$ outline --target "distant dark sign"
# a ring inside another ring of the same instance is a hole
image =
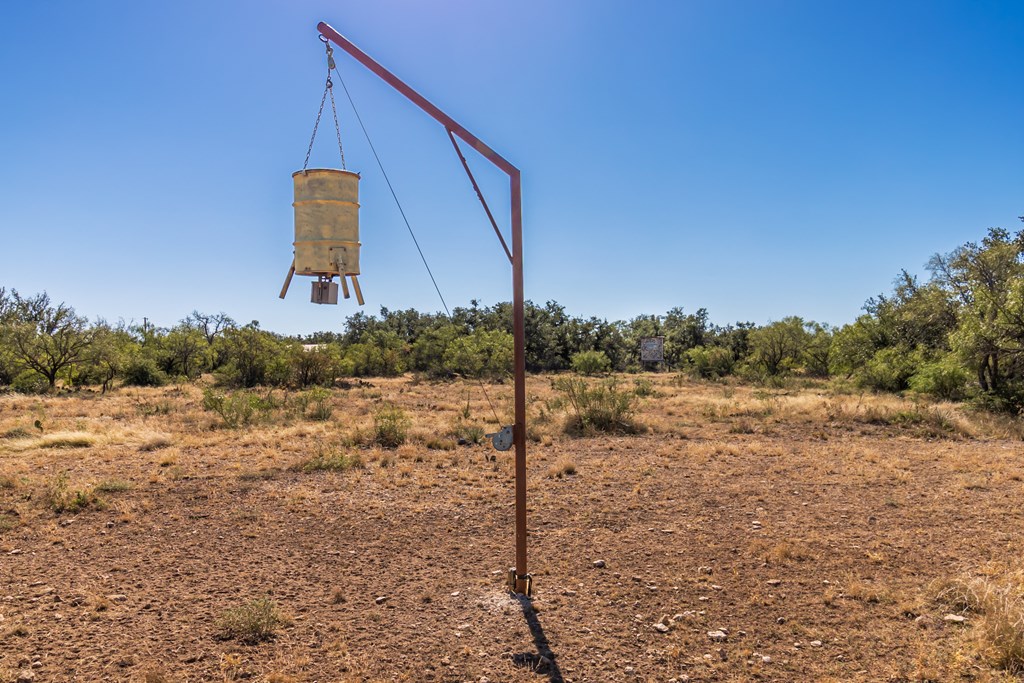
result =
[[[640,358],[642,362],[664,362],[664,337],[659,336],[657,337],[643,337],[640,341]]]

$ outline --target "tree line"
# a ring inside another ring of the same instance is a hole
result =
[[[573,316],[555,301],[526,305],[526,363],[531,373],[573,370],[584,374],[641,371],[639,348],[641,337],[664,337],[664,369],[707,379],[735,376],[755,382],[778,383],[793,377],[833,378],[869,390],[899,392],[910,390],[948,400],[972,399],[989,408],[1019,413],[1024,405],[1024,235],[993,227],[980,242],[968,242],[948,254],[937,254],[928,262],[929,278],[925,283],[903,270],[889,293],[870,298],[855,322],[838,328],[793,316],[763,325],[743,322],[721,326],[712,324],[705,308],[689,314],[677,306],[662,315],[644,314],[623,322]],[[60,385],[157,385],[213,373],[221,384],[240,387],[329,385],[343,377],[394,376],[410,371],[437,378],[458,376],[502,379],[512,366],[511,303],[482,306],[476,301],[447,315],[382,308],[377,316],[358,312],[348,317],[340,331],[324,331],[303,337],[279,335],[261,328],[257,320],[241,326],[227,315],[194,312],[170,328],[84,319],[69,304],[52,302],[46,293],[28,296],[0,287],[0,384],[22,392],[49,391]]]

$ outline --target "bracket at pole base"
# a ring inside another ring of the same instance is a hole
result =
[[[527,597],[532,597],[533,580],[531,574],[520,576],[517,574],[516,569],[513,567],[508,570],[507,581],[508,590],[513,593],[523,595]]]

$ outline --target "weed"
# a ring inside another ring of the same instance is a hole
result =
[[[380,407],[374,416],[374,439],[376,443],[385,448],[396,448],[406,442],[408,429],[411,425],[411,420],[401,408],[393,405]]]
[[[158,415],[168,415],[175,411],[174,404],[169,400],[164,399],[153,403],[143,402],[136,403],[136,409],[140,416],[146,417]]]
[[[251,424],[258,418],[279,407],[280,403],[274,399],[270,393],[262,397],[253,393],[241,391],[222,393],[209,389],[204,389],[202,405],[204,409],[217,413],[222,419],[225,426],[232,429]]]
[[[548,478],[556,478],[560,479],[565,476],[569,476],[577,474],[577,467],[574,461],[568,458],[562,458],[558,463],[549,469],[547,474]]]
[[[293,469],[304,472],[331,471],[344,471],[350,469],[356,469],[364,467],[360,454],[332,453],[325,453],[321,452],[311,458],[296,465]]]
[[[634,394],[638,397],[652,397],[657,395],[652,381],[645,378],[638,378],[633,380],[634,388]]]
[[[129,482],[121,480],[110,480],[99,483],[94,489],[96,492],[105,493],[116,493],[125,492],[132,489],[133,485]]]
[[[64,472],[57,476],[48,486],[45,496],[45,500],[48,507],[58,514],[65,513],[76,513],[90,507],[101,509],[106,505],[92,490],[84,489],[73,489],[69,484],[68,474]]]
[[[241,481],[265,481],[274,479],[280,470],[275,469],[271,469],[265,470],[243,472],[238,475],[238,479]]]
[[[170,437],[163,435],[154,435],[145,439],[139,446],[139,450],[143,452],[150,452],[171,446],[173,442]]]
[[[579,378],[566,377],[555,380],[554,387],[564,395],[573,412],[573,416],[567,426],[567,431],[576,433],[594,431],[635,433],[643,430],[641,426],[634,422],[632,417],[636,410],[637,397],[635,393],[621,390],[616,380],[608,380],[592,385]]]
[[[278,628],[287,624],[289,620],[281,613],[274,601],[268,598],[258,598],[238,607],[227,610],[216,623],[217,636],[221,639],[232,639],[249,644],[253,644],[268,640],[274,637]]]
[[[331,393],[328,389],[321,387],[315,387],[304,393],[307,404],[312,406],[308,412],[304,411],[308,419],[316,421],[326,421],[330,419],[333,413],[333,409],[329,402],[331,397]]]
[[[740,418],[730,425],[727,432],[734,434],[752,434],[756,431],[753,423],[748,418]]]
[[[460,419],[455,422],[451,434],[457,441],[460,445],[470,444],[479,444],[483,442],[486,430],[478,424],[469,424]]]

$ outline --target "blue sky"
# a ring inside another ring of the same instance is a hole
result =
[[[523,170],[526,295],[538,303],[555,299],[575,314],[613,319],[706,306],[715,322],[765,322],[792,314],[838,325],[855,319],[867,297],[887,290],[901,267],[922,275],[927,257],[983,236],[990,225],[1016,229],[1024,205],[1024,2],[612,1],[593,0],[302,2],[6,2],[0,12],[0,67],[4,76],[0,137],[0,285],[27,293],[45,290],[87,316],[173,324],[193,310],[220,311],[286,334],[338,328],[357,305],[318,306],[308,303],[308,280],[297,278],[286,302],[276,297],[292,256],[291,173],[301,167],[324,81],[324,54],[314,26],[327,21]],[[338,50],[338,64],[450,306],[511,297],[509,268],[442,128]],[[349,169],[361,171],[362,284],[370,314],[381,307],[439,310],[440,304],[344,96],[338,102]],[[469,159],[502,226],[508,227],[507,181],[472,153]],[[338,154],[329,126],[320,133],[310,166],[333,165]]]

